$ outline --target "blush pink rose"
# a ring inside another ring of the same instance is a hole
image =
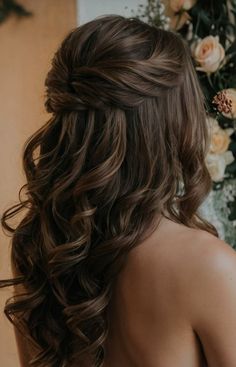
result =
[[[223,47],[219,42],[219,37],[217,36],[208,36],[194,44],[192,48],[194,60],[195,59],[199,65],[196,69],[208,73],[212,73],[216,71],[221,65],[222,67],[222,63],[225,57],[225,51]]]

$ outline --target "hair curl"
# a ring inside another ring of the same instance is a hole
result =
[[[104,344],[108,331],[107,311],[112,294],[112,285],[123,264],[129,251],[143,241],[157,225],[157,215],[168,215],[172,220],[190,227],[203,229],[217,236],[216,229],[199,215],[198,209],[213,185],[205,163],[209,142],[203,98],[187,46],[177,34],[154,27],[134,18],[126,18],[116,15],[107,15],[95,19],[71,31],[66,37],[53,57],[52,66],[46,78],[46,109],[51,115],[50,119],[26,141],[23,154],[23,164],[27,183],[19,190],[19,203],[6,210],[2,217],[3,228],[12,234],[11,261],[16,275],[13,279],[1,280],[0,286],[21,285],[24,291],[6,302],[4,313],[20,330],[24,329],[29,340],[41,349],[31,361],[32,366],[65,367],[74,362],[81,362],[85,356],[91,356],[91,366],[102,366],[104,355]],[[22,210],[27,210],[19,224],[14,228],[8,224],[9,219]]]

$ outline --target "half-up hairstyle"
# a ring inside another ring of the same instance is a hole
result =
[[[142,242],[157,227],[159,215],[167,216],[172,220],[192,228],[199,228],[218,236],[216,229],[199,215],[198,208],[212,187],[212,182],[205,164],[209,141],[203,97],[187,47],[179,35],[149,25],[137,19],[107,14],[70,31],[53,57],[51,68],[46,78],[46,93],[45,106],[50,115],[49,120],[25,142],[23,156],[23,164],[27,182],[19,191],[19,202],[5,211],[2,216],[2,227],[12,235],[11,260],[15,278],[1,281],[0,286],[18,285],[25,289],[7,302],[4,310],[7,317],[40,350],[32,357],[31,365],[53,367],[83,366],[84,359],[90,358],[90,366],[102,366],[105,351],[104,344],[109,328],[107,313],[115,279],[122,267],[130,250]],[[16,228],[9,224],[9,220],[24,209],[24,214]]]

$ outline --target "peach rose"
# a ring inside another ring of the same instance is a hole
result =
[[[216,182],[221,181],[224,179],[225,170],[226,166],[233,162],[234,161],[234,157],[231,151],[228,151],[222,154],[208,154],[206,158],[206,164],[210,174],[212,180]]]
[[[183,9],[184,10],[188,10],[192,8],[195,4],[197,0],[170,0],[170,7],[174,12],[178,12]]]
[[[199,65],[196,69],[207,73],[211,73],[214,72],[220,67],[225,56],[225,52],[223,47],[219,42],[219,37],[217,36],[208,36],[198,41],[193,45],[192,49],[194,58],[200,66]]]
[[[213,118],[208,118],[207,120],[210,130],[211,141],[210,146],[210,153],[219,154],[221,154],[227,151],[230,143],[230,135],[232,134],[233,130],[234,129],[222,129],[219,125],[217,120]]]

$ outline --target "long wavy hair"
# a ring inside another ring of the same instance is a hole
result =
[[[188,227],[201,229],[218,236],[214,226],[201,217],[198,208],[211,189],[212,182],[205,163],[209,142],[204,101],[187,46],[178,34],[151,26],[140,20],[111,14],[99,17],[71,31],[63,41],[52,59],[52,64],[45,81],[46,91],[45,106],[50,115],[49,120],[25,142],[23,154],[23,164],[26,180],[19,192],[19,202],[3,212],[1,221],[3,228],[12,237],[11,261],[14,278],[1,280],[0,286],[21,286],[22,290],[6,301],[4,311],[9,320],[38,348],[38,353],[32,357],[30,366],[70,367],[74,362],[79,367],[89,355],[91,366],[103,366],[105,351],[104,342],[110,329],[107,314],[115,280],[126,260],[128,252],[141,243],[157,226],[159,214]],[[8,221],[24,210],[24,214],[15,228]]]

